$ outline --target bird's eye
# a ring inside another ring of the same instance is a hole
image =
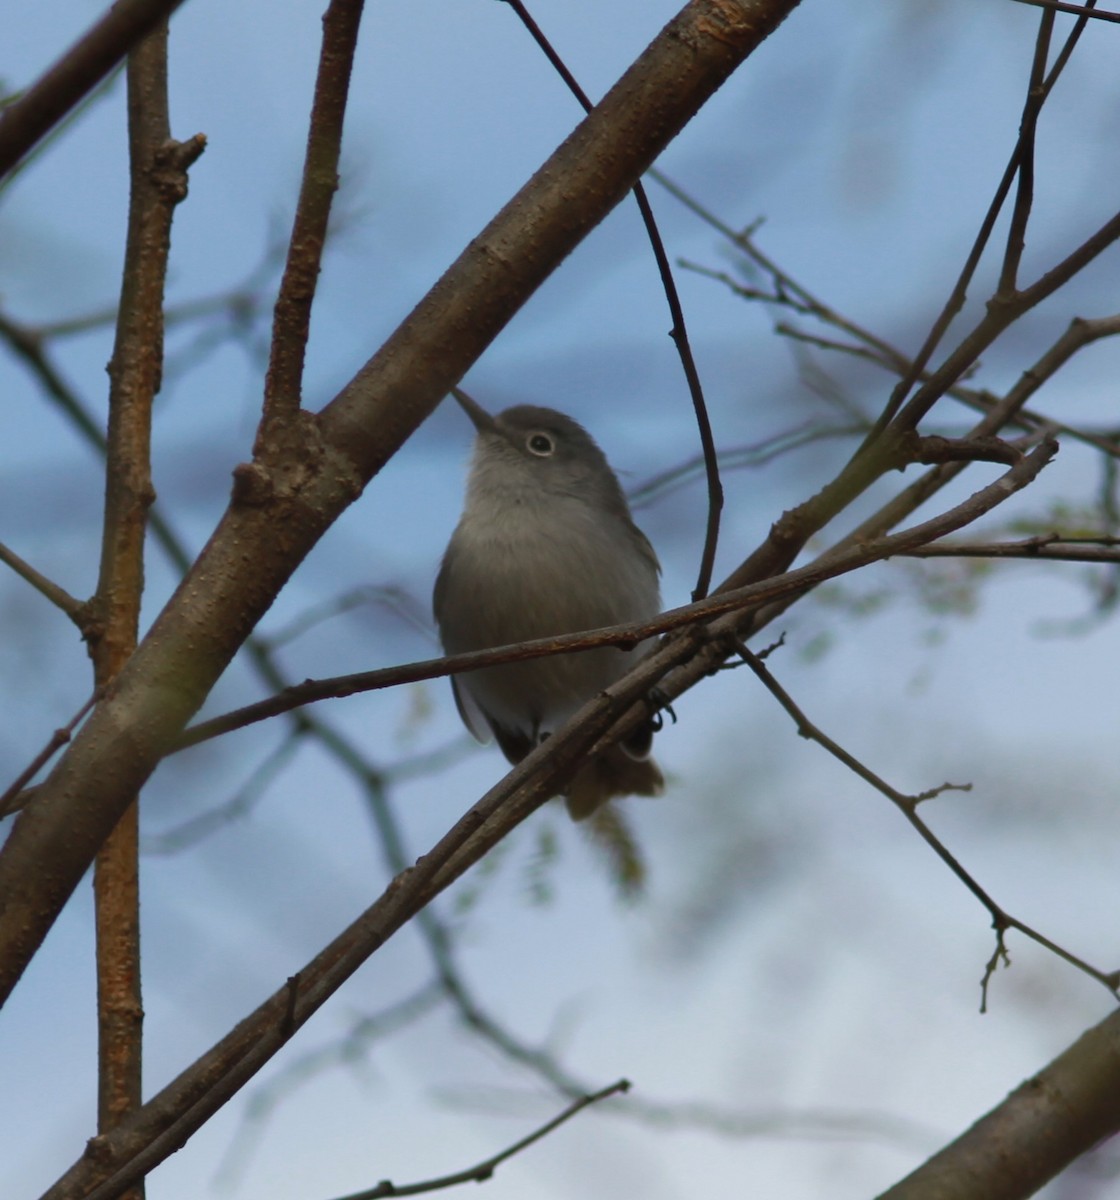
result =
[[[552,438],[545,434],[540,432],[531,434],[527,441],[527,447],[532,454],[541,457],[548,457],[554,453],[555,447]]]

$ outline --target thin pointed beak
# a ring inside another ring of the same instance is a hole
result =
[[[457,387],[452,387],[450,393],[463,409],[479,432],[495,434],[499,432],[495,419],[464,392]]]

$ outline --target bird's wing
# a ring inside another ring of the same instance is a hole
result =
[[[478,742],[488,744],[494,739],[490,723],[469,690],[458,677],[451,677],[451,683],[457,709],[464,724]]]

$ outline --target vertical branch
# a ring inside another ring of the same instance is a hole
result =
[[[1033,202],[1035,144],[1038,119],[1046,94],[1044,85],[1046,65],[1054,22],[1053,10],[1044,10],[1041,16],[1028,88],[1021,120],[1018,147],[1019,157],[1018,186],[1010,223],[998,287],[998,294],[1009,297],[1016,290],[1019,266],[1025,249],[1026,230]]]
[[[186,169],[204,147],[200,137],[183,144],[170,141],[167,96],[167,26],[163,23],[130,53],[127,70],[128,114],[131,190],[127,241],[115,345],[109,368],[110,381],[104,528],[98,589],[94,598],[95,630],[90,640],[98,687],[109,685],[135,650],[143,583],[143,549],[148,510],[154,498],[150,469],[151,408],[161,380],[163,348],[163,296],[173,210],[186,193]],[[99,1048],[98,1127],[104,1134],[141,1105],[142,1017],[140,981],[138,858],[138,807],[133,802],[98,852],[95,864]],[[142,1182],[126,1195],[143,1196]]]
[[[301,385],[310,318],[333,199],[338,183],[338,167],[348,90],[364,0],[332,0],[323,18],[323,37],[310,121],[303,176],[286,264],[275,309],[258,453],[266,438],[300,409]]]

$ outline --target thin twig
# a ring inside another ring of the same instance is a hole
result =
[[[714,437],[699,375],[688,336],[683,309],[669,260],[645,188],[639,180],[632,189],[651,245],[672,319],[671,337],[677,350],[687,382],[700,438],[708,492],[708,504],[705,537],[697,579],[691,596],[694,601],[702,600],[709,593],[717,546],[724,498]],[[510,6],[586,112],[592,111],[592,103],[526,8],[522,0],[504,0]]]
[[[411,1196],[472,1182],[483,1182],[490,1179],[499,1165],[549,1134],[584,1109],[613,1095],[626,1093],[631,1086],[628,1080],[623,1079],[595,1093],[580,1097],[555,1117],[527,1136],[506,1149],[466,1170],[426,1181],[398,1186],[386,1180],[372,1188],[340,1198],[340,1200],[381,1200],[385,1197]]]
[[[1038,118],[1045,99],[1043,84],[1054,21],[1053,11],[1045,10],[1041,14],[1028,86],[1020,124],[1018,184],[1005,245],[1005,252],[996,294],[1010,296],[1016,291],[1019,267],[1025,247],[1026,231],[1034,198],[1035,146]]]
[[[831,425],[814,420],[750,444],[730,447],[718,453],[721,472],[762,466],[796,449],[830,439],[843,439],[864,432],[867,424]],[[638,509],[662,499],[704,472],[706,462],[701,454],[651,476],[626,493],[631,508]]]
[[[16,573],[65,614],[81,630],[85,630],[88,611],[86,604],[72,596],[61,587],[43,575],[2,543],[0,543],[0,560],[10,567]]]
[[[912,428],[931,405],[932,399],[927,398],[925,405],[915,404],[916,396],[907,406],[908,412],[903,412],[903,404],[910,391],[926,370],[935,351],[952,322],[964,305],[969,287],[993,232],[998,218],[1023,159],[1024,134],[1021,129],[1009,160],[965,262],[949,297],[912,362],[911,368],[900,380],[865,444],[869,445],[898,413]],[[1039,111],[1045,102],[1069,60],[1069,52],[1079,39],[1082,26],[1080,21],[1067,38],[1065,50],[1058,57],[1050,73],[1042,84],[1038,102]],[[946,385],[953,383],[962,375],[966,365],[973,360],[983,347],[979,345],[975,352],[962,364],[951,354],[952,369],[947,370],[945,365],[933,375],[939,379],[944,376]]]
[[[1102,11],[1094,8],[1095,0],[1087,0],[1083,6],[1062,0],[1016,0],[1016,2],[1064,13],[1076,15],[1083,19],[1096,19],[1107,22],[1120,23],[1120,13],[1109,11]]]
[[[1120,998],[1120,971],[1104,972],[1068,951],[1034,929],[1003,910],[919,816],[917,810],[919,805],[947,791],[970,791],[972,786],[946,783],[916,795],[905,795],[894,788],[810,721],[804,712],[778,682],[759,657],[740,643],[739,650],[742,659],[795,722],[799,735],[815,742],[892,802],[922,838],[990,915],[998,939],[997,952],[1003,947],[1003,930],[1014,928],[1107,988],[1114,997]],[[985,973],[981,1007],[986,1003],[987,985],[995,960],[994,956]]]
[[[706,1102],[684,1101],[662,1101],[631,1095],[604,1104],[599,1111],[604,1115],[619,1117],[663,1131],[696,1131],[729,1138],[772,1138],[832,1141],[874,1141],[927,1153],[931,1148],[944,1143],[944,1132],[883,1110],[837,1109],[821,1107],[786,1108],[770,1105],[756,1109],[733,1109]],[[510,1113],[523,1113],[529,1098],[522,1091],[490,1089],[483,1093],[477,1087],[440,1090],[438,1098],[462,1110]]]
[[[773,290],[769,292],[744,286],[726,272],[691,263],[684,264],[691,270],[726,285],[734,294],[812,317],[857,339],[855,345],[814,335],[779,321],[774,327],[777,333],[824,349],[854,355],[899,375],[911,371],[914,363],[893,345],[824,303],[759,250],[753,240],[745,234],[737,234],[671,181],[664,180],[665,186],[704,221],[734,241],[756,264],[772,276]],[[1120,314],[1091,319],[1075,318],[1054,346],[1059,357],[1041,362],[1049,374],[1032,380],[1032,393],[1076,351],[1096,340],[1120,334]],[[1120,447],[1111,435],[1093,432],[1033,411],[1019,404],[1012,422],[1027,428],[1042,429],[1072,437],[1111,456],[1120,458]],[[988,393],[956,382],[945,394],[978,411],[990,412],[998,402]],[[920,382],[930,381],[929,371],[919,373]],[[1032,376],[1037,368],[1031,368],[1024,376]]]
[[[56,730],[43,749],[0,796],[0,820],[18,807],[12,803],[50,758],[69,741],[75,728],[93,707],[102,694],[100,689],[96,689],[66,725]]]

